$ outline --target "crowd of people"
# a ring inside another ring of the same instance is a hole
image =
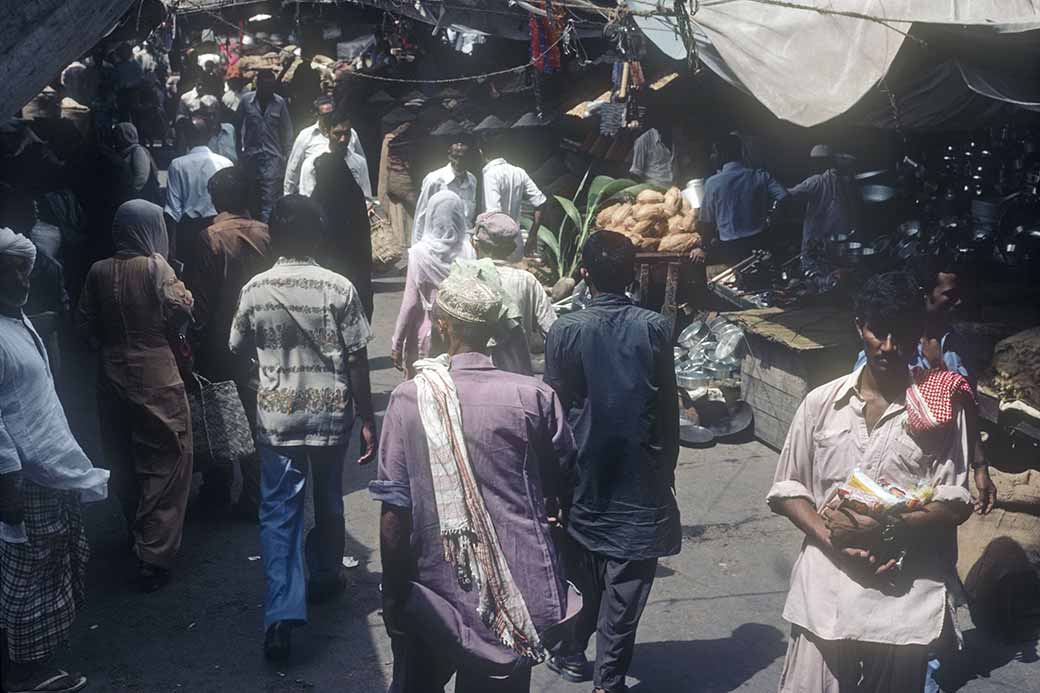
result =
[[[189,395],[200,379],[235,382],[255,443],[256,454],[241,463],[242,488],[234,510],[258,521],[266,583],[264,655],[277,662],[291,657],[293,630],[308,622],[308,609],[346,590],[342,475],[349,444],[358,429],[361,465],[379,460],[369,495],[380,504],[383,616],[394,653],[393,692],[439,692],[454,675],[456,691],[529,691],[532,667],[542,662],[569,682],[591,681],[596,693],[624,691],[639,626],[661,559],[680,553],[682,534],[675,492],[679,419],[671,324],[625,294],[635,278],[635,249],[628,237],[605,230],[591,235],[582,250],[579,272],[593,298],[584,310],[558,317],[537,279],[516,262],[537,248],[518,223],[523,204],[535,209],[535,229],[547,199],[524,172],[483,142],[480,186],[465,164],[477,145],[464,135],[449,144],[447,165],[425,176],[419,198],[403,296],[391,343],[391,360],[404,374],[377,429],[367,350],[372,337],[371,180],[347,99],[318,98],[312,124],[296,133],[287,101],[274,91],[273,74],[259,69],[254,90],[235,94],[237,121],[229,130],[217,115],[230,104],[208,77],[173,123],[184,152],[170,163],[163,198],[155,163],[130,121],[113,127],[106,191],[85,225],[52,211],[64,250],[45,252],[39,221],[78,185],[75,150],[47,164],[67,186],[25,201],[26,191],[6,181],[0,227],[0,621],[5,634],[3,681],[8,691],[76,691],[87,681],[53,663],[81,601],[88,552],[79,505],[113,495],[122,506],[139,589],[154,593],[171,579],[182,537],[195,461]],[[915,372],[958,373],[940,317],[952,272],[937,272],[926,301],[918,283],[902,272],[877,276],[863,288],[854,310],[865,358],[849,375],[811,392],[799,409],[779,461],[768,505],[806,533],[783,616],[794,626],[781,691],[915,691],[924,688],[928,662],[951,637],[952,530],[972,512],[966,477],[978,460],[972,405],[954,382],[944,396],[953,414],[922,438],[906,427]],[[93,465],[75,439],[63,412],[52,366],[58,353],[33,323],[72,305],[78,334],[98,351],[97,399],[104,458]],[[765,173],[744,168],[729,139],[718,148],[721,173],[706,188],[704,230],[717,229],[718,244],[708,252],[739,253],[760,231],[769,196],[787,196]],[[890,523],[849,511],[824,510],[828,500],[854,469],[908,483],[924,480],[934,489],[934,501]],[[219,514],[232,507],[230,469],[204,468],[201,506]],[[38,154],[43,142],[22,126],[4,130],[6,163]],[[652,180],[666,175],[645,160],[668,143],[654,139],[636,165]],[[109,204],[108,232],[83,239],[83,229],[103,217]],[[305,533],[306,486],[313,485],[314,527]],[[531,352],[545,351],[544,379],[534,378]],[[827,177],[794,191],[810,198],[826,186]],[[73,270],[77,241],[92,262]],[[892,542],[907,552],[905,561],[890,560]],[[755,202],[747,209],[732,202],[743,194]],[[37,295],[60,297],[38,310]],[[595,662],[584,654],[595,634]]]

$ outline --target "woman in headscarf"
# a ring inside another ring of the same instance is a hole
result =
[[[406,370],[411,378],[411,364],[415,359],[431,355],[431,326],[430,313],[435,302],[438,288],[449,273],[452,263],[457,259],[475,259],[475,252],[468,238],[465,208],[461,199],[455,192],[444,190],[430,198],[427,209],[428,218],[427,229],[422,238],[410,248],[405,288],[392,342],[391,359],[397,370]]]
[[[79,307],[78,321],[80,328],[101,352],[98,388],[98,402],[103,444],[111,472],[111,487],[119,497],[128,523],[133,550],[139,560],[138,579],[143,590],[154,591],[168,582],[169,570],[180,545],[192,471],[192,441],[189,410],[184,385],[168,335],[189,320],[193,300],[166,260],[169,243],[161,207],[143,200],[132,200],[119,207],[113,225],[114,257],[94,263],[88,274]]]
[[[159,203],[159,192],[158,169],[151,155],[145,147],[139,143],[138,131],[132,123],[122,122],[114,126],[113,141],[116,150],[123,158],[125,168],[121,200],[143,199],[155,203]]]

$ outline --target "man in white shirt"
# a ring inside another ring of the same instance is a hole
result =
[[[173,160],[168,168],[167,199],[165,207],[168,228],[173,230],[169,233],[171,244],[171,255],[183,263],[190,264],[193,259],[199,235],[210,225],[217,212],[214,207],[207,187],[210,177],[217,171],[234,165],[230,160],[211,151],[207,145],[209,138],[208,124],[202,116],[195,116],[185,128],[190,149],[187,154]]]
[[[315,101],[317,120],[313,125],[303,129],[295,139],[287,164],[284,181],[284,195],[299,194],[311,196],[315,186],[315,162],[321,155],[330,152],[329,132],[331,127],[330,119],[335,109],[333,98],[321,97]],[[356,131],[350,128],[351,137],[346,156],[346,162],[367,200],[373,200],[370,175],[365,154]]]
[[[547,202],[547,198],[538,188],[524,169],[510,164],[498,154],[502,143],[501,139],[493,138],[484,143],[484,153],[488,160],[483,170],[483,179],[485,211],[502,211],[519,223],[524,201],[534,207],[532,229],[539,229],[543,205]],[[529,233],[525,246],[519,248],[527,255],[533,255],[537,246],[537,232]]]
[[[662,132],[655,127],[650,127],[634,143],[630,173],[638,179],[659,187],[668,188],[674,185],[675,175],[675,155],[671,132],[666,129]]]
[[[427,205],[431,197],[442,190],[449,190],[457,194],[463,203],[468,224],[473,225],[476,215],[477,178],[466,170],[466,161],[470,152],[469,137],[460,136],[449,146],[448,157],[448,164],[428,174],[423,180],[419,197],[416,204],[412,243],[418,242],[424,236],[427,219]]]
[[[947,395],[954,417],[948,424],[918,433],[912,431],[908,416],[911,359],[916,357],[925,318],[918,284],[907,274],[893,272],[871,278],[855,301],[856,324],[867,355],[866,365],[809,393],[794,416],[767,499],[771,510],[786,517],[807,536],[793,569],[783,616],[793,627],[780,687],[781,693],[854,690],[863,693],[923,690],[929,649],[954,627],[951,587],[956,587],[956,527],[971,515],[971,498],[967,486],[969,454],[968,418],[975,406]],[[932,501],[899,514],[864,514],[830,502],[854,469],[876,482],[883,478],[908,490],[923,482],[932,488]]]

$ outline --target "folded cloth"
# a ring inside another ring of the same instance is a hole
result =
[[[913,380],[906,393],[906,404],[908,416],[908,426],[912,432],[922,433],[948,426],[954,421],[956,409],[954,399],[959,394],[964,394],[974,403],[975,397],[970,384],[962,375],[953,371],[926,369],[915,369],[912,375]]]

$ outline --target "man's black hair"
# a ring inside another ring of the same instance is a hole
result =
[[[603,230],[592,234],[583,246],[581,266],[588,272],[588,280],[601,292],[623,295],[625,289],[634,281],[635,261],[635,245],[625,236],[615,232]]]
[[[327,121],[330,128],[344,122],[353,122],[353,110],[346,100],[337,100],[334,108]]]
[[[185,132],[189,146],[193,147],[207,145],[210,137],[210,126],[204,116],[197,114],[190,118],[185,126]]]
[[[473,148],[475,139],[471,133],[465,131],[449,136],[448,141],[449,148],[456,144],[460,144]]]
[[[242,212],[248,208],[248,187],[245,179],[240,169],[236,165],[216,171],[211,177],[207,185],[208,191],[214,206],[218,212]]]
[[[325,225],[319,205],[307,196],[295,194],[282,197],[276,202],[269,221],[271,244],[277,255],[298,258],[314,256],[322,245]]]
[[[920,324],[923,330],[925,306],[923,293],[918,283],[910,273],[899,271],[876,275],[867,281],[857,295],[854,302],[854,310],[856,318],[866,325],[878,327],[896,322],[904,324]]]
[[[727,134],[718,140],[716,144],[716,150],[718,154],[719,165],[731,162],[743,160],[743,143],[737,135],[731,134]]]
[[[935,288],[938,283],[938,277],[939,273],[956,275],[958,286],[966,290],[974,286],[977,281],[977,270],[968,258],[962,258],[956,253],[943,253],[937,256],[931,256],[917,266],[915,274],[925,293],[930,294]]]

